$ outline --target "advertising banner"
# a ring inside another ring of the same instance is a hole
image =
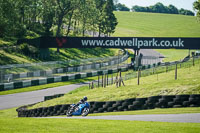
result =
[[[33,42],[39,42],[37,46],[41,48],[93,48],[97,47],[108,48],[121,48],[142,49],[200,49],[200,38],[184,38],[170,37],[172,38],[166,37],[40,37],[38,41],[35,40],[37,39],[27,40],[19,40],[18,43],[26,42],[30,44],[33,44]]]

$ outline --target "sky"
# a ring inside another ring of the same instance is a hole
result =
[[[128,7],[130,8],[135,5],[142,6],[148,6],[156,4],[157,2],[161,2],[162,3],[166,6],[169,6],[167,5],[171,4],[175,6],[179,9],[182,8],[187,9],[193,11],[194,11],[193,9],[193,5],[194,1],[197,1],[195,0],[118,0],[118,2],[124,4]]]

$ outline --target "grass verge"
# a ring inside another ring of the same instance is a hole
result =
[[[178,114],[193,113],[200,113],[200,107],[189,107],[187,108],[176,108],[160,109],[158,108],[149,110],[145,110],[131,111],[115,112],[101,113],[89,114],[89,116],[100,116],[115,115],[140,115],[155,114]]]
[[[57,132],[62,133],[66,132],[79,133],[83,132],[92,133],[100,133],[104,132],[115,133],[117,132],[122,133],[128,133],[132,132],[137,133],[150,133],[148,132],[155,133],[165,133],[169,132],[176,133],[199,133],[200,127],[200,123],[179,123],[157,122],[151,122],[137,121],[115,120],[102,120],[70,119],[63,119],[35,118],[17,118],[15,109],[10,109],[8,110],[0,110],[0,123],[1,125],[0,132],[3,133],[28,132],[32,133],[33,132]],[[141,114],[136,111],[137,113],[135,114]],[[169,110],[167,111],[171,112],[174,110],[170,111]]]

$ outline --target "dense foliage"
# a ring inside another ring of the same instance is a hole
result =
[[[114,7],[113,0],[0,0],[0,37],[23,37],[28,31],[32,31],[41,35],[53,35],[58,36],[63,35],[67,36],[70,34],[76,36],[81,34],[85,37],[85,31],[93,31],[105,34],[106,35],[113,33],[117,24],[117,20],[113,13]]]
[[[136,5],[131,8],[132,11],[139,12],[146,12],[161,13],[176,14],[188,15],[193,16],[195,15],[192,11],[181,8],[180,10],[176,7],[173,5],[165,6],[161,3],[159,2],[155,4],[155,5],[147,7],[138,6]]]
[[[198,1],[195,1],[193,5],[194,5],[194,9],[197,10],[197,16],[200,21],[200,0],[196,0]]]

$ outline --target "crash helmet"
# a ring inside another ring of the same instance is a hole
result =
[[[84,101],[87,101],[87,97],[85,95],[83,98]]]

